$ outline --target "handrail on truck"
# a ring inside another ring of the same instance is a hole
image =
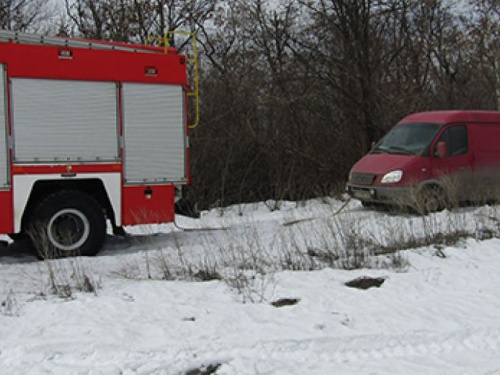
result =
[[[193,70],[194,76],[193,78],[194,90],[188,92],[188,97],[194,98],[195,104],[195,118],[193,123],[188,125],[191,130],[197,127],[199,123],[199,73],[198,60],[197,39],[196,34],[188,31],[174,30],[176,31],[166,31],[163,36],[149,37],[146,42],[148,44],[156,43],[163,46],[167,54],[170,46],[170,35],[181,35],[190,37],[192,41],[193,47],[193,55],[191,58],[187,57],[187,62],[193,65]]]

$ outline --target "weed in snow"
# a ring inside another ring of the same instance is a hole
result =
[[[21,309],[20,305],[17,300],[16,296],[12,289],[10,289],[3,300],[0,303],[0,314],[4,315],[5,316],[15,317],[20,315]]]
[[[284,224],[278,220],[263,223],[252,219],[255,211],[249,213],[250,218],[227,214],[224,219],[227,231],[198,231],[195,246],[192,242],[194,236],[179,232],[170,232],[167,247],[154,234],[155,228],[145,226],[144,230],[152,235],[141,237],[152,242],[144,245],[147,249],[134,258],[125,258],[115,274],[128,279],[178,280],[199,281],[221,280],[238,293],[243,302],[265,302],[272,298],[276,284],[274,273],[284,270],[303,271],[319,270],[327,267],[348,270],[364,268],[373,269],[391,269],[399,272],[408,270],[409,264],[407,258],[402,250],[433,246],[438,256],[445,254],[443,250],[445,246],[455,245],[465,238],[482,238],[500,237],[500,216],[498,207],[485,206],[474,213],[474,221],[466,208],[424,215],[397,215],[357,209],[338,211],[343,202],[328,200],[328,204],[310,205],[304,204],[295,211],[286,211],[287,204],[279,205],[286,212],[281,214]],[[48,292],[70,298],[75,290],[96,293],[100,286],[80,258],[44,261],[44,274],[48,282]]]

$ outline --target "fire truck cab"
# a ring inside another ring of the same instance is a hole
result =
[[[41,256],[75,255],[95,255],[102,247],[107,231],[107,219],[117,231],[123,226],[174,221],[175,189],[189,182],[188,158],[189,148],[187,114],[187,58],[172,48],[154,47],[108,42],[46,37],[0,30],[0,233],[29,238]]]

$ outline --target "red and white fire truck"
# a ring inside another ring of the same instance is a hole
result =
[[[0,30],[0,233],[16,238],[30,238],[38,251],[45,253],[95,255],[102,246],[107,232],[107,219],[117,234],[125,226],[141,224],[170,222],[174,220],[176,189],[189,182],[189,126],[187,117],[189,90],[186,65],[193,61],[173,48],[39,36]]]

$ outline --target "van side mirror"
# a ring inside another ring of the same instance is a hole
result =
[[[446,142],[441,141],[437,143],[437,156],[440,158],[442,158],[446,157],[447,153],[447,146]]]

